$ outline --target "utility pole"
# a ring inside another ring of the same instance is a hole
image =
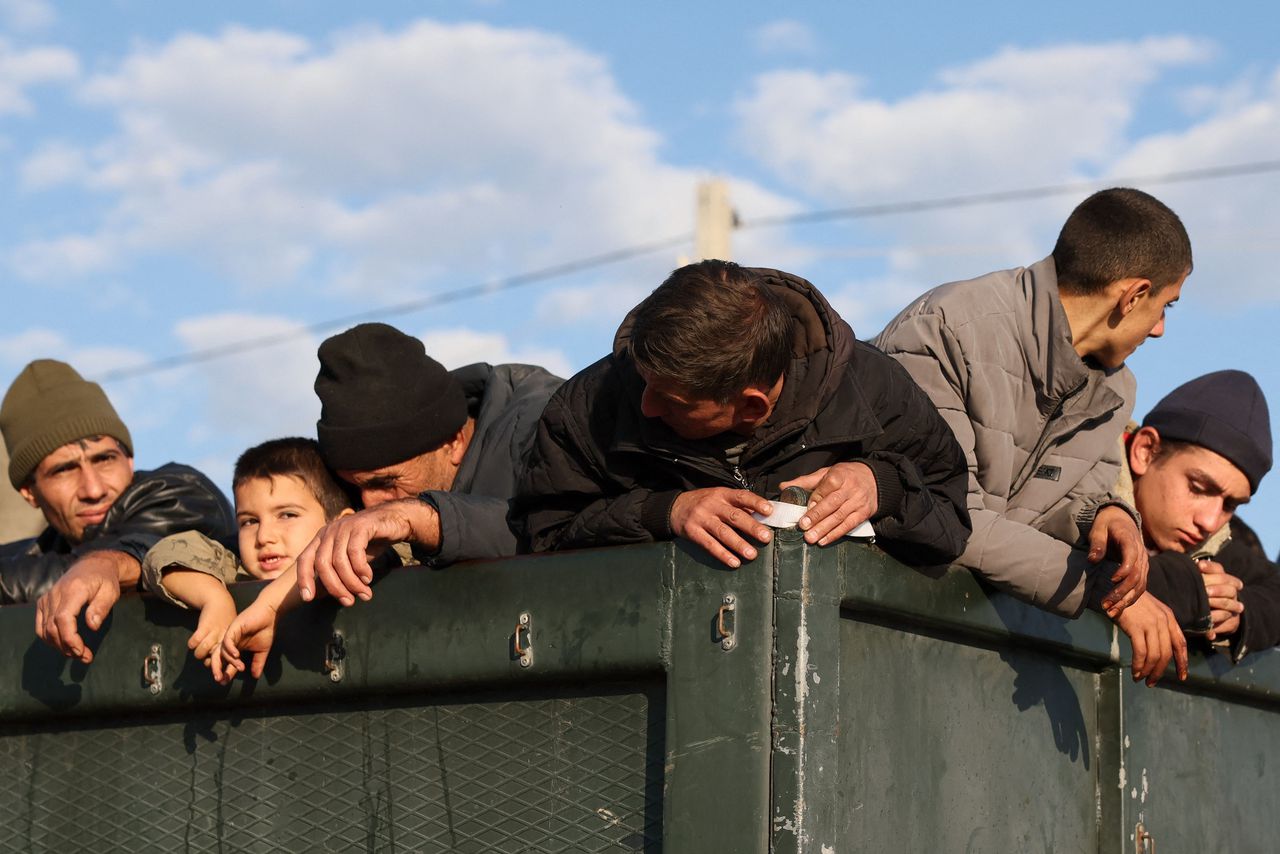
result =
[[[710,179],[699,182],[697,189],[695,237],[695,261],[710,259],[732,260],[731,233],[737,224],[737,217],[729,202],[727,183],[722,179]]]

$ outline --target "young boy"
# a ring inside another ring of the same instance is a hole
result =
[[[188,644],[197,659],[206,661],[237,613],[226,584],[238,580],[273,579],[292,567],[295,559],[327,522],[353,512],[351,499],[324,465],[316,440],[284,437],[266,442],[243,452],[234,467],[233,482],[240,560],[228,548],[196,532],[184,532],[163,539],[145,555],[142,572],[145,587],[177,605],[200,610],[198,625]]]

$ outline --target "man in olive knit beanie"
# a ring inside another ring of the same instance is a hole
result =
[[[11,483],[31,506],[41,510],[48,527],[36,538],[0,548],[0,604],[37,600],[37,634],[52,646],[87,663],[94,657],[77,632],[76,618],[83,608],[88,627],[98,629],[123,587],[137,584],[142,556],[163,536],[195,529],[215,539],[228,539],[234,530],[227,500],[207,478],[191,468],[171,463],[154,471],[134,471],[132,436],[100,386],[84,379],[70,364],[42,358],[27,365],[10,386],[0,406],[0,429],[10,454],[7,474]]]

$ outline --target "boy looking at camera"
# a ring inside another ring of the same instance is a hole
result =
[[[289,568],[319,530],[330,521],[353,512],[351,499],[326,468],[314,439],[284,438],[268,441],[244,452],[236,463],[233,478],[239,558],[230,549],[197,532],[185,532],[164,538],[145,555],[142,568],[145,587],[183,608],[196,608],[200,613],[198,625],[188,644],[198,659],[206,660],[237,613],[227,585],[238,580],[272,580]]]

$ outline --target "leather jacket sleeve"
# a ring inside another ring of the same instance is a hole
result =
[[[171,463],[154,470],[136,473],[133,483],[118,498],[102,524],[87,529],[84,542],[74,546],[49,530],[37,540],[12,545],[0,553],[0,604],[32,601],[44,593],[81,557],[92,552],[106,550],[123,552],[141,562],[150,548],[170,534],[191,530],[197,531],[217,541],[230,542],[234,534],[233,516],[229,504],[218,488],[203,474],[187,466]]]

